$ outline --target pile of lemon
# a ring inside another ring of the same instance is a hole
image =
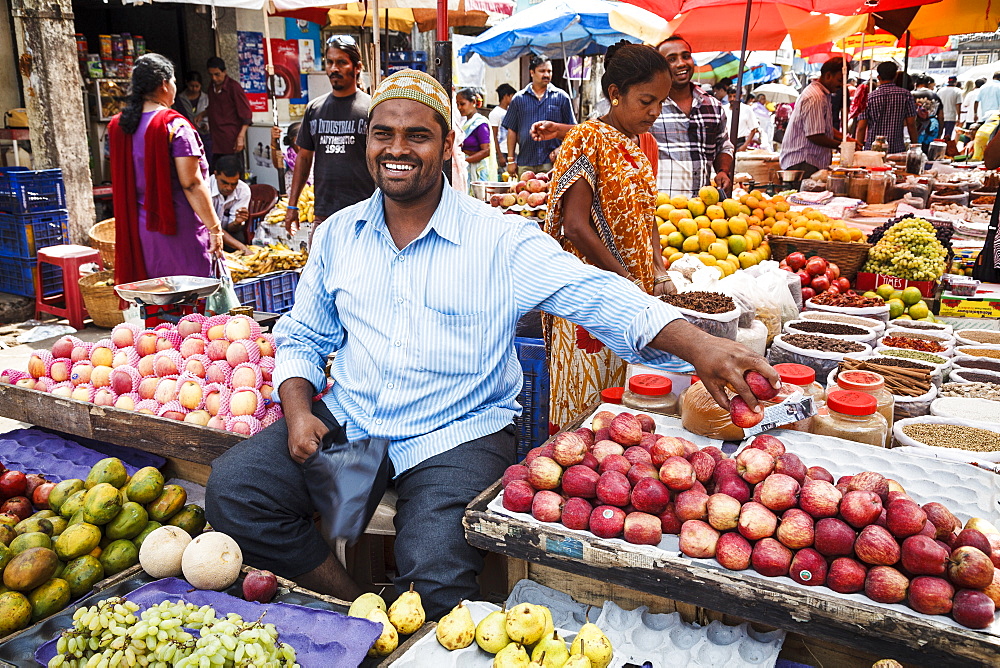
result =
[[[825,241],[852,242],[865,242],[865,237],[860,229],[849,226],[847,222],[843,220],[830,218],[818,210],[807,208],[799,212],[792,212],[771,224],[769,233],[774,235]]]

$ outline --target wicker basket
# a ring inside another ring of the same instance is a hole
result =
[[[795,252],[800,252],[809,257],[817,255],[838,265],[842,276],[853,282],[857,274],[866,261],[871,244],[858,242],[844,242],[807,239],[785,236],[768,235],[768,240],[772,254],[772,259],[779,261]]]
[[[115,257],[115,218],[112,217],[97,223],[90,228],[88,235],[91,241],[91,245],[99,250],[103,264],[106,269],[113,269]]]
[[[113,271],[106,270],[85,276],[79,279],[80,291],[86,308],[95,326],[102,328],[109,329],[124,322],[124,314],[119,308],[120,299],[113,286],[97,286],[96,283],[109,279],[113,279]]]

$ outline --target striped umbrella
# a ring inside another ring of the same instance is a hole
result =
[[[728,52],[711,52],[694,54],[694,59],[697,64],[692,79],[698,83],[713,83],[726,77],[733,78],[738,75],[739,65],[739,58]]]

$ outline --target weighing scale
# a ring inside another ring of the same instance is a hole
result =
[[[205,313],[205,298],[215,293],[221,285],[221,279],[179,275],[148,279],[115,286],[116,293],[123,299],[139,306],[141,316],[147,327],[152,327],[161,322],[177,323],[183,316],[193,313]],[[264,331],[269,331],[280,316],[278,314],[254,311],[252,316]]]

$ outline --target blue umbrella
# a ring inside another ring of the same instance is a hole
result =
[[[662,18],[632,5],[604,0],[546,0],[505,19],[460,49],[459,56],[467,61],[473,54],[479,54],[489,66],[499,67],[530,53],[542,55],[552,58],[562,58],[568,55],[592,55],[604,53],[609,46],[623,39],[635,42],[641,41],[641,36],[633,36],[613,27],[611,16],[626,12],[631,16],[637,9],[648,14],[648,24],[663,23]]]

